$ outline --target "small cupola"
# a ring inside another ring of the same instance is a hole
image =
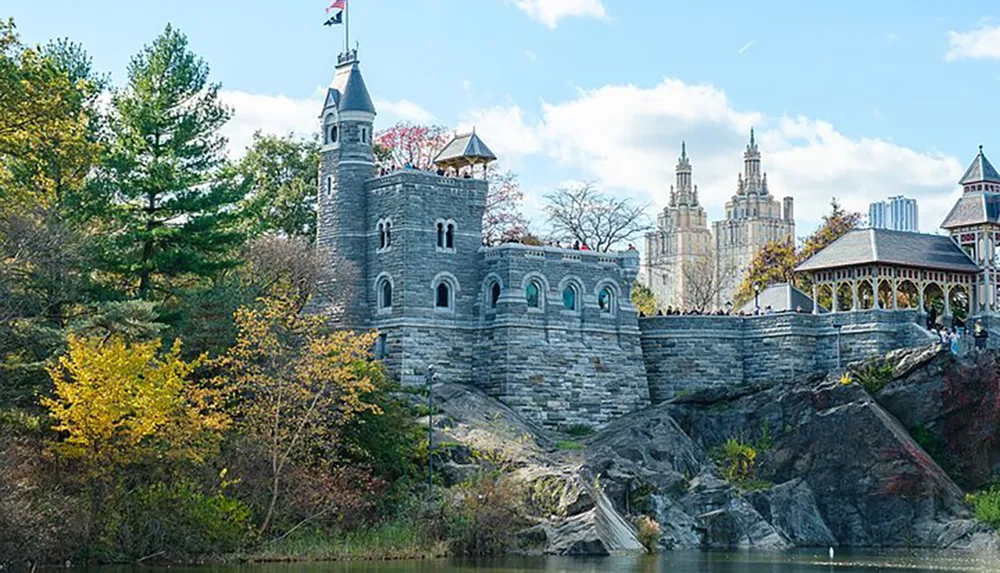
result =
[[[473,128],[472,132],[455,136],[434,159],[435,165],[442,169],[453,169],[460,171],[467,168],[471,176],[474,166],[483,165],[484,179],[487,165],[498,159],[495,155],[479,137]]]

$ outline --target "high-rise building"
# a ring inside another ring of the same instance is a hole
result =
[[[886,229],[909,232],[919,232],[917,200],[900,196],[890,197],[887,201],[871,203],[869,209],[869,226],[877,229]]]
[[[749,143],[744,154],[744,172],[738,176],[737,192],[725,206],[726,220],[713,222],[717,275],[720,286],[717,301],[719,307],[731,302],[755,256],[768,243],[776,241],[794,241],[795,234],[794,211],[794,200],[787,196],[780,202],[771,195],[768,188],[767,175],[761,171],[761,155],[751,128]]]
[[[699,203],[697,186],[692,184],[692,167],[686,151],[686,145],[682,142],[681,154],[676,165],[676,186],[671,186],[669,204],[657,215],[657,228],[646,235],[644,274],[646,284],[654,294],[659,304],[665,307],[686,308],[704,308],[714,305],[713,294],[709,290],[713,281],[710,275],[715,272],[710,253],[712,246],[711,233],[707,225],[707,214]]]

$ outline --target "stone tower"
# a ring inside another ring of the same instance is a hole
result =
[[[658,215],[656,229],[646,235],[644,280],[662,307],[689,308],[705,308],[704,297],[699,295],[704,285],[700,272],[715,272],[710,262],[711,235],[707,225],[707,216],[698,199],[698,190],[692,181],[693,168],[686,152],[686,144],[682,142],[681,154],[675,169],[675,185],[671,187],[668,206]]]
[[[794,241],[795,236],[794,213],[794,201],[790,196],[779,202],[770,193],[766,173],[761,170],[761,156],[752,127],[744,155],[744,171],[738,175],[736,194],[725,205],[726,220],[713,222],[716,263],[719,288],[717,304],[722,307],[731,302],[756,254],[771,241]]]
[[[350,50],[338,56],[333,82],[328,90],[320,118],[322,135],[317,232],[317,246],[328,253],[335,268],[335,276],[339,283],[328,287],[344,303],[342,308],[328,309],[343,326],[365,328],[370,318],[366,293],[367,222],[364,215],[367,211],[367,196],[366,183],[376,175],[372,142],[373,124],[376,111],[361,74],[356,50]],[[374,240],[385,240],[381,234]]]

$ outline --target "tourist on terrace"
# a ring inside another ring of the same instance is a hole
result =
[[[953,330],[949,337],[949,343],[951,353],[957,357],[960,353],[960,338],[957,332]]]
[[[981,320],[977,320],[974,327],[975,346],[976,350],[985,349],[988,337],[988,333]]]

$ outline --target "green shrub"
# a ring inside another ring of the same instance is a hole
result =
[[[583,449],[583,445],[578,442],[570,440],[560,440],[555,443],[556,450],[564,450],[568,451],[579,450]]]
[[[967,502],[971,505],[974,510],[976,519],[989,525],[995,529],[1000,530],[1000,486],[992,486],[988,489],[972,494],[968,494],[966,497]]]
[[[172,484],[160,483],[139,488],[123,495],[115,505],[101,539],[103,552],[109,558],[117,560],[124,559],[131,561],[150,556],[159,556],[165,559],[182,559],[192,557],[217,556],[240,551],[254,536],[250,509],[244,503],[221,494],[207,495],[194,486],[186,483]]]
[[[749,491],[764,489],[771,486],[770,482],[759,480],[756,474],[758,451],[752,444],[731,437],[723,446],[712,450],[711,455],[724,479],[732,485],[742,490]]]
[[[853,378],[865,388],[868,393],[874,395],[883,389],[888,383],[892,381],[893,367],[887,364],[876,362],[860,368],[854,372]]]
[[[564,427],[563,432],[572,437],[584,437],[589,436],[595,433],[595,429],[590,425],[582,423],[577,423]]]

